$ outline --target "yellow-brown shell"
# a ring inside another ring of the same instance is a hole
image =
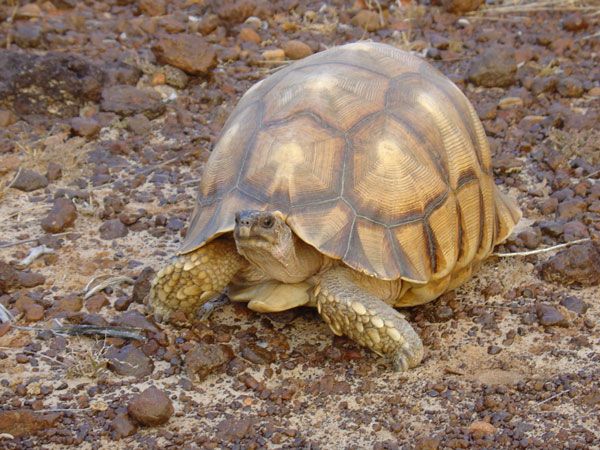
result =
[[[520,211],[494,185],[489,147],[483,128],[470,102],[450,80],[420,58],[387,45],[372,43],[356,43],[330,49],[294,63],[253,86],[243,97],[227,122],[204,170],[197,205],[181,253],[192,251],[219,235],[234,230],[234,212],[245,209],[278,210],[287,215],[287,222],[299,237],[325,254],[359,271],[387,280],[402,278],[419,284],[434,281],[487,256],[495,244],[505,239],[520,217]]]

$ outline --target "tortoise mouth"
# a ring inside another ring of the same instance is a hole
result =
[[[236,241],[246,247],[255,246],[263,246],[266,244],[274,245],[277,241],[277,235],[276,224],[278,219],[273,213],[261,211],[249,210],[237,212],[235,218],[234,237]]]

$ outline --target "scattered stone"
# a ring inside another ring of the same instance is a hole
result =
[[[12,37],[14,41],[19,47],[24,48],[33,48],[37,47],[41,44],[43,35],[41,26],[34,23],[26,22],[24,23],[17,23],[13,33]]]
[[[195,347],[186,354],[185,359],[185,369],[188,377],[196,381],[202,381],[211,373],[215,371],[230,361],[234,357],[233,352],[230,347],[222,344],[210,344],[199,342]]]
[[[43,175],[33,170],[21,168],[17,173],[15,177],[11,183],[10,182],[10,187],[26,192],[31,192],[48,186],[48,179]]]
[[[468,77],[470,81],[477,85],[487,87],[506,87],[512,85],[514,82],[517,69],[515,54],[514,49],[504,46],[495,46],[487,49],[471,61],[468,71]]]
[[[48,429],[54,427],[61,417],[61,413],[36,413],[30,410],[21,409],[17,410],[5,411],[0,411],[0,433],[6,433],[16,437],[26,436],[30,437],[34,433],[38,431]]]
[[[95,119],[91,118],[80,117],[76,117],[70,120],[70,124],[73,131],[76,135],[84,137],[91,137],[95,135],[100,131],[101,127],[99,123]]]
[[[154,278],[156,273],[153,268],[149,267],[145,267],[138,276],[135,281],[132,294],[132,301],[143,305],[145,299],[150,291],[151,283]]]
[[[162,38],[152,49],[159,63],[166,64],[176,67],[191,75],[207,75],[212,68],[216,66],[216,53],[213,47],[209,44],[200,36],[187,34],[179,34]]]
[[[243,417],[245,418],[237,419],[229,418],[224,420],[217,425],[217,438],[225,442],[239,440],[254,434],[254,422],[251,418]]]
[[[478,434],[482,436],[487,436],[495,434],[497,430],[493,425],[487,422],[481,421],[475,421],[470,425],[468,429],[470,434]]]
[[[496,345],[492,345],[488,347],[487,352],[487,353],[491,355],[495,355],[499,354],[502,350],[502,348]]]
[[[23,287],[30,288],[45,284],[45,278],[42,274],[34,272],[29,272],[18,271],[17,274],[18,280],[18,284]]]
[[[262,40],[260,36],[253,28],[249,27],[243,27],[240,31],[238,37],[241,42],[251,42],[256,44],[260,44]]]
[[[40,6],[35,3],[28,3],[20,7],[19,7],[15,14],[15,19],[29,19],[40,18],[42,14],[42,10],[41,10]]]
[[[552,305],[548,304],[540,303],[536,303],[536,312],[538,319],[539,323],[544,326],[553,326],[568,327],[569,325],[568,319],[563,315],[559,309]]]
[[[523,101],[524,100],[519,97],[505,97],[500,100],[498,104],[498,107],[500,110],[504,110],[516,108],[522,108],[523,106]]]
[[[102,99],[101,106],[104,111],[114,112],[123,116],[129,116],[142,113],[150,119],[156,118],[164,113],[166,108],[159,93],[151,89],[147,88],[142,89],[127,85],[117,85],[106,88],[102,93]]]
[[[446,11],[456,14],[461,14],[473,11],[479,8],[483,4],[483,0],[442,0],[442,5]]]
[[[128,228],[118,219],[112,219],[105,222],[100,226],[99,230],[101,238],[107,240],[111,240],[123,237],[128,234]]]
[[[0,55],[0,67],[4,68],[0,80],[0,108],[10,109],[20,116],[35,115],[48,115],[62,117],[73,117],[78,115],[80,109],[88,102],[97,102],[100,98],[102,87],[106,81],[106,75],[102,70],[82,57],[66,53],[49,53],[42,55],[4,50]]]
[[[271,50],[267,50],[262,53],[263,58],[268,61],[283,61],[285,58],[285,53],[283,49],[273,49]]]
[[[15,288],[19,286],[19,274],[13,267],[6,263],[0,260],[0,295],[5,294],[11,291]]]
[[[106,356],[109,369],[121,376],[132,376],[137,378],[141,378],[150,375],[154,370],[154,365],[151,359],[147,356],[138,348],[130,344],[129,344],[120,349],[114,347],[107,351]]]
[[[574,245],[561,251],[544,262],[541,269],[542,276],[546,281],[557,282],[568,285],[577,284],[589,286],[600,284],[600,252],[592,242]]]
[[[116,326],[132,327],[141,329],[148,332],[153,333],[158,333],[160,330],[142,314],[137,311],[129,311],[125,313],[120,315],[119,315],[114,319],[112,324]]]
[[[166,424],[174,412],[174,408],[171,399],[161,390],[155,387],[150,387],[132,399],[127,408],[129,415],[142,425],[149,426],[157,426]]]
[[[255,364],[263,365],[267,365],[275,361],[275,355],[273,352],[259,346],[253,343],[248,343],[242,347],[240,356],[249,361]]]
[[[540,245],[542,240],[542,236],[541,232],[539,228],[527,228],[518,234],[518,238],[523,242],[523,245],[529,249],[536,249]]]
[[[351,23],[355,26],[368,32],[371,32],[379,30],[384,27],[384,23],[382,23],[381,17],[377,12],[370,10],[362,9],[352,18]]]
[[[564,298],[559,303],[567,309],[576,313],[580,315],[585,314],[588,309],[591,306],[579,298],[573,296],[569,296]]]
[[[568,199],[561,202],[558,206],[557,215],[558,219],[565,220],[569,220],[574,218],[582,214],[586,211],[587,207],[587,203],[580,199]]]
[[[26,295],[21,295],[15,303],[15,307],[24,314],[25,320],[29,322],[36,322],[42,320],[44,317],[44,308],[28,296]]]
[[[6,110],[0,110],[0,127],[5,128],[17,122],[18,118],[17,117],[12,111]]]
[[[69,199],[62,197],[56,199],[51,210],[46,217],[42,219],[41,226],[43,230],[49,233],[58,233],[73,225],[77,217],[77,210],[73,202]]]
[[[560,78],[557,85],[557,89],[560,95],[565,97],[578,98],[582,96],[584,92],[583,84],[580,80],[574,77],[567,77],[563,78]]]
[[[566,16],[562,21],[562,26],[566,31],[576,32],[581,31],[587,29],[589,25],[584,16],[579,13],[574,13]]]
[[[582,222],[577,220],[573,220],[564,224],[563,231],[563,237],[566,242],[573,241],[578,239],[585,238],[589,237],[589,233],[587,227]]]
[[[139,8],[142,13],[152,17],[164,15],[166,12],[166,5],[164,0],[139,0]]]
[[[313,53],[311,48],[303,42],[298,40],[290,40],[283,45],[283,49],[287,58],[294,60],[302,59],[309,56]]]
[[[138,427],[136,423],[130,419],[130,417],[126,414],[120,414],[111,421],[112,439],[118,440],[130,436],[134,434],[138,431]]]
[[[87,299],[85,302],[86,309],[91,313],[97,313],[101,311],[101,309],[110,304],[106,296],[102,293],[98,293]]]
[[[131,297],[125,295],[120,297],[115,300],[114,305],[114,309],[117,311],[121,312],[126,311],[133,302]]]
[[[176,67],[168,65],[165,65],[161,70],[165,77],[165,82],[169,85],[179,89],[183,89],[187,86],[189,79],[186,73],[182,70]]]
[[[52,182],[57,180],[61,178],[62,176],[62,166],[59,164],[53,161],[52,161],[48,164],[46,176],[49,181]]]

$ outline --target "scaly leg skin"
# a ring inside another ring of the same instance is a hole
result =
[[[354,282],[350,269],[338,267],[323,274],[320,281],[316,286],[313,294],[320,314],[335,334],[340,335],[344,334],[363,346],[367,347],[376,353],[389,359],[392,363],[395,370],[403,371],[416,366],[421,362],[423,355],[423,345],[421,339],[400,313],[380,299],[361,288],[359,284]]]
[[[149,300],[149,305],[152,310],[157,321],[168,321],[177,310],[183,312],[188,319],[193,318],[199,307],[212,298],[222,292],[234,276],[245,264],[245,259],[237,253],[234,241],[229,239],[217,239],[192,252],[179,256],[174,263],[162,269],[152,282]]]

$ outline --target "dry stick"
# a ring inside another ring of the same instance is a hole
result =
[[[55,253],[53,249],[48,247],[44,245],[40,245],[31,249],[29,255],[18,263],[22,266],[27,266],[31,264],[34,260],[43,255]]]
[[[140,328],[110,327],[87,325],[65,325],[60,327],[49,329],[51,331],[56,334],[81,335],[100,335],[106,337],[115,337],[133,339],[144,342],[147,338],[138,332],[144,331]]]
[[[118,284],[123,283],[134,284],[135,282],[132,278],[125,276],[116,276],[118,277],[109,278],[101,282],[95,286],[93,288],[89,289],[91,282],[87,285],[84,291],[86,293],[83,299],[88,299],[96,293],[110,286],[118,285]],[[96,278],[92,279],[93,282]]]
[[[32,238],[4,244],[0,244],[0,249],[8,248],[19,245],[34,242],[40,240],[43,236],[42,237]],[[54,234],[50,234],[46,236],[56,237],[65,236],[71,234],[77,234],[76,232],[70,231],[69,232],[65,232]]]
[[[0,323],[11,322],[14,320],[14,317],[2,303],[0,303]]]
[[[540,405],[546,403],[555,399],[571,391],[571,389],[568,389],[551,396],[548,398],[537,403],[536,405]]]
[[[547,252],[551,251],[570,246],[576,244],[586,242],[592,240],[589,238],[583,238],[585,239],[580,239],[557,245],[542,249],[537,249],[529,251],[518,252],[510,253],[492,253],[493,256],[503,257],[522,256],[526,256],[538,254]]]

